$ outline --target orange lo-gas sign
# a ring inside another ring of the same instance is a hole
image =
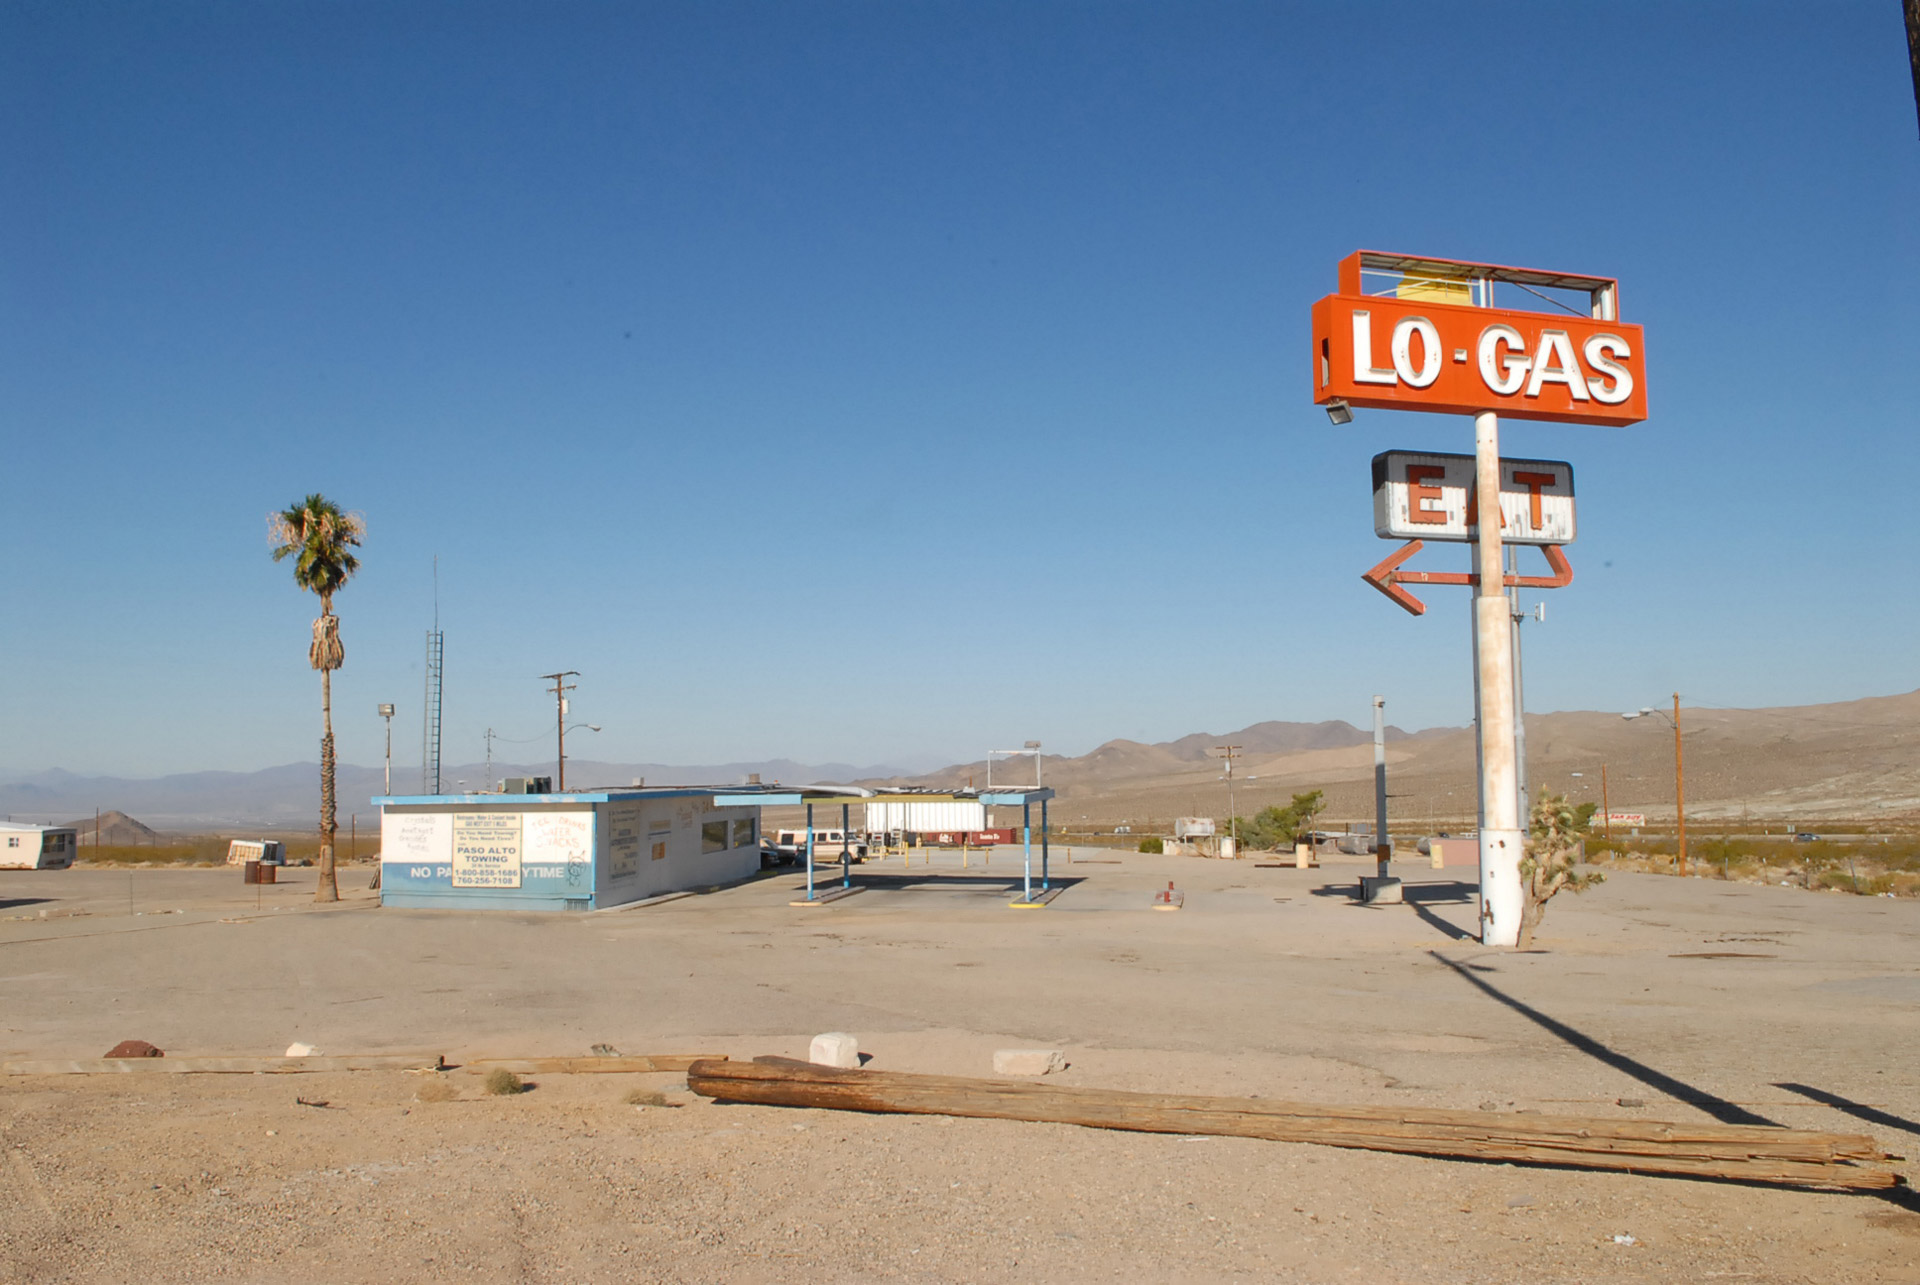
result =
[[[1341,401],[1360,407],[1470,414],[1490,410],[1507,417],[1600,425],[1629,425],[1647,418],[1643,328],[1616,320],[1617,290],[1610,281],[1438,260],[1415,260],[1424,274],[1391,294],[1366,295],[1361,288],[1362,262],[1389,257],[1360,253],[1340,263],[1340,292],[1317,301],[1312,312],[1315,402]],[[1535,281],[1592,291],[1594,317],[1505,309],[1474,304],[1492,298],[1494,283]]]

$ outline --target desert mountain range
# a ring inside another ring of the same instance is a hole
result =
[[[1920,691],[1832,704],[1745,710],[1683,707],[1687,813],[1691,822],[1807,825],[1830,820],[1920,820]],[[1161,823],[1177,815],[1226,815],[1228,794],[1214,745],[1237,744],[1234,807],[1242,816],[1311,788],[1327,792],[1329,820],[1368,818],[1372,810],[1372,732],[1341,721],[1306,723],[1269,721],[1225,733],[1196,733],[1156,745],[1116,739],[1080,756],[1045,756],[1039,765],[1044,783],[1058,792],[1051,819],[1064,826]],[[146,779],[82,777],[56,770],[0,784],[0,812],[18,820],[61,821],[92,817],[95,807],[136,815],[158,830],[234,827],[306,827],[317,809],[317,764],[295,763],[249,772],[205,772]],[[1670,820],[1674,801],[1673,734],[1659,716],[1626,721],[1618,713],[1579,711],[1529,715],[1526,720],[1529,784],[1599,802],[1604,766],[1611,808]],[[1438,728],[1409,733],[1389,727],[1387,748],[1391,818],[1417,829],[1468,824],[1474,811],[1475,760],[1472,728]],[[948,787],[987,783],[984,760],[912,776],[889,768],[774,760],[698,766],[625,764],[569,759],[569,781],[574,787],[741,783],[751,774],[790,785],[852,781]],[[354,812],[371,825],[375,810],[367,800],[382,792],[382,769],[343,765],[339,770],[342,826]],[[469,763],[444,769],[445,789],[480,788],[485,766]],[[1010,786],[1033,780],[1031,759],[996,762],[993,780]],[[549,774],[551,763],[495,763],[493,777]],[[418,766],[394,766],[395,793],[418,790]]]
[[[1682,717],[1687,813],[1690,821],[1812,824],[1822,820],[1920,818],[1920,691],[1834,704],[1747,710],[1684,707]],[[1335,722],[1318,724],[1264,723],[1226,734],[1197,734],[1155,745],[1113,740],[1082,756],[1043,759],[1041,780],[1059,793],[1051,814],[1062,825],[1154,824],[1179,815],[1226,816],[1228,799],[1220,761],[1210,747],[1236,743],[1243,748],[1235,766],[1234,810],[1243,815],[1311,788],[1327,792],[1329,819],[1368,819],[1374,810],[1371,732]],[[1603,766],[1611,810],[1670,820],[1674,813],[1674,744],[1671,724],[1658,715],[1626,720],[1618,713],[1579,711],[1527,715],[1526,746],[1530,792],[1544,787],[1578,801],[1601,801]],[[1423,829],[1470,823],[1475,809],[1475,745],[1471,727],[1386,733],[1391,820]],[[908,779],[912,784],[949,785],[985,782],[985,763],[975,762]],[[995,783],[1032,781],[1030,761],[1017,759],[995,764]]]

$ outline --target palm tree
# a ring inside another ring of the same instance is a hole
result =
[[[296,585],[319,596],[322,613],[313,623],[309,657],[311,667],[322,674],[323,732],[321,755],[321,805],[319,875],[315,900],[326,902],[339,900],[335,870],[334,843],[337,830],[334,739],[331,723],[331,672],[343,665],[344,655],[331,598],[358,569],[358,561],[350,549],[361,544],[365,521],[316,493],[283,511],[269,515],[269,533],[275,562],[294,556]]]

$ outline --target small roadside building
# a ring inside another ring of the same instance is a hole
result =
[[[574,911],[602,909],[666,893],[702,888],[747,877],[759,870],[760,808],[754,804],[715,805],[720,789],[667,787],[536,794],[497,793],[375,797],[381,812],[381,905],[394,907]]]
[[[76,854],[78,835],[76,827],[46,826],[0,821],[0,869],[64,869],[70,867]]]

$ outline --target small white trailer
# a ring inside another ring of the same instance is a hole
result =
[[[64,869],[70,867],[76,854],[78,833],[76,827],[46,826],[0,821],[0,869]]]

